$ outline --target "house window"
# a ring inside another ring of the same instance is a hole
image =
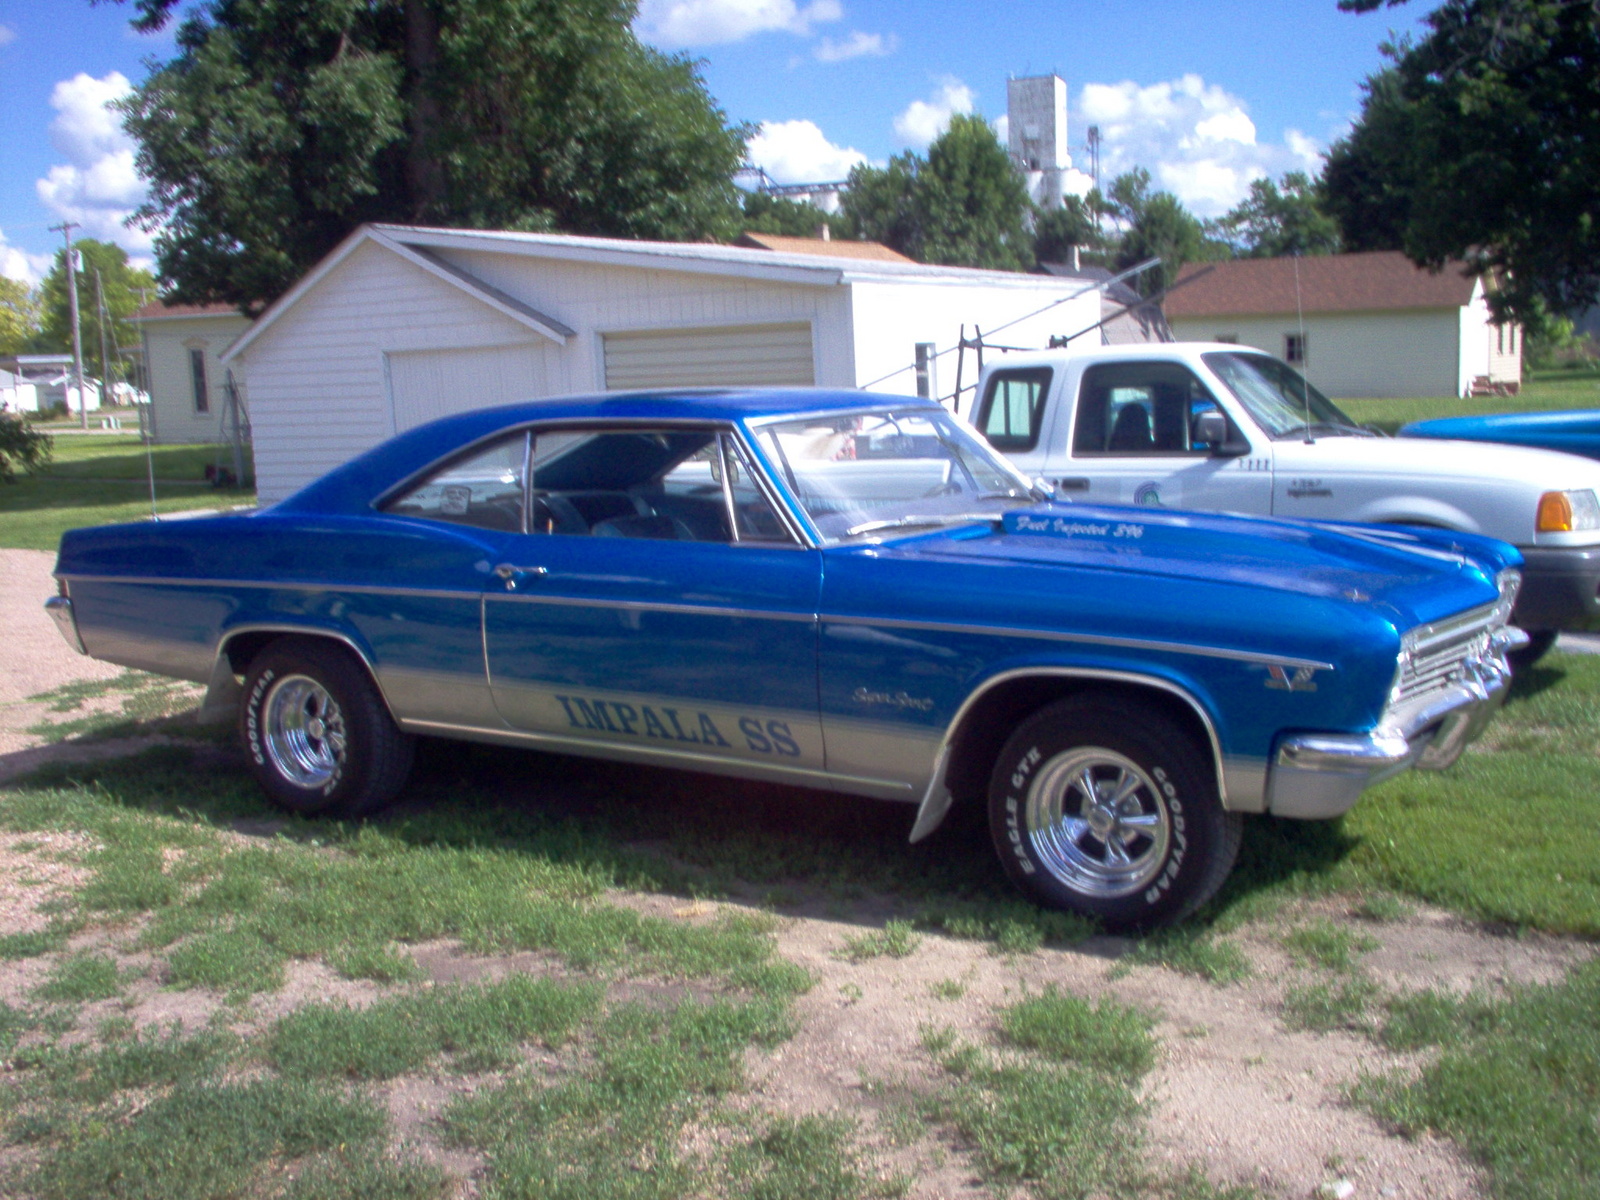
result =
[[[1219,333],[1215,335],[1213,340],[1217,343],[1228,344],[1237,344],[1240,336],[1236,333]]]
[[[1303,333],[1290,333],[1285,335],[1284,343],[1285,347],[1284,360],[1290,365],[1298,367],[1305,367],[1307,359],[1307,335]]]
[[[209,413],[209,400],[204,349],[192,348],[189,352],[195,411],[201,414]]]
[[[1497,343],[1497,353],[1503,355],[1506,351],[1506,330],[1504,325],[1496,325]]]

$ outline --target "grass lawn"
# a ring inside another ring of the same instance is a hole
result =
[[[1552,371],[1532,374],[1516,396],[1375,398],[1339,399],[1338,406],[1358,422],[1374,424],[1390,432],[1409,422],[1436,417],[1593,408],[1600,407],[1600,372]]]
[[[55,436],[52,461],[38,473],[0,487],[0,548],[55,550],[64,530],[83,526],[144,520],[151,514],[145,450],[137,435],[60,433]],[[226,465],[231,462],[231,451],[212,445],[171,445],[152,448],[158,512],[165,513],[254,503],[253,490],[213,488],[204,478],[205,467],[220,460]]]

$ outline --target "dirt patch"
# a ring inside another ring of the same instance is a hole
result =
[[[42,606],[58,590],[51,572],[56,558],[50,552],[9,549],[0,551],[0,609],[8,616],[5,639],[0,639],[0,771],[12,753],[40,744],[41,739],[26,730],[46,717],[47,707],[26,698],[72,682],[115,678],[124,668],[85,657],[70,648]]]

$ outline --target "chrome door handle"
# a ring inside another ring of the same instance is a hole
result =
[[[520,566],[509,563],[500,563],[493,570],[494,575],[504,581],[506,590],[510,591],[516,589],[518,579],[525,576],[539,577],[548,574],[548,568],[541,566]]]

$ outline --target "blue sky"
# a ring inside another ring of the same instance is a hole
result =
[[[699,57],[711,92],[731,118],[757,127],[750,155],[782,181],[840,178],[856,160],[879,162],[904,149],[925,147],[954,111],[1003,118],[1007,76],[1058,73],[1068,82],[1070,138],[1080,148],[1091,122],[1104,131],[1103,174],[1141,165],[1201,215],[1216,215],[1238,200],[1254,176],[1310,167],[1358,111],[1361,80],[1382,64],[1378,46],[1393,30],[1409,30],[1430,7],[1424,2],[1361,17],[1338,12],[1335,0],[1140,1],[1014,0],[1005,6],[956,0],[642,0],[636,30],[653,45]],[[171,32],[142,37],[128,30],[126,6],[77,0],[0,0],[0,274],[36,280],[60,239],[47,228],[65,218],[81,223],[83,235],[118,241],[137,258],[149,257],[150,237],[122,223],[143,196],[130,143],[104,105],[145,76],[145,61],[172,54]]]

